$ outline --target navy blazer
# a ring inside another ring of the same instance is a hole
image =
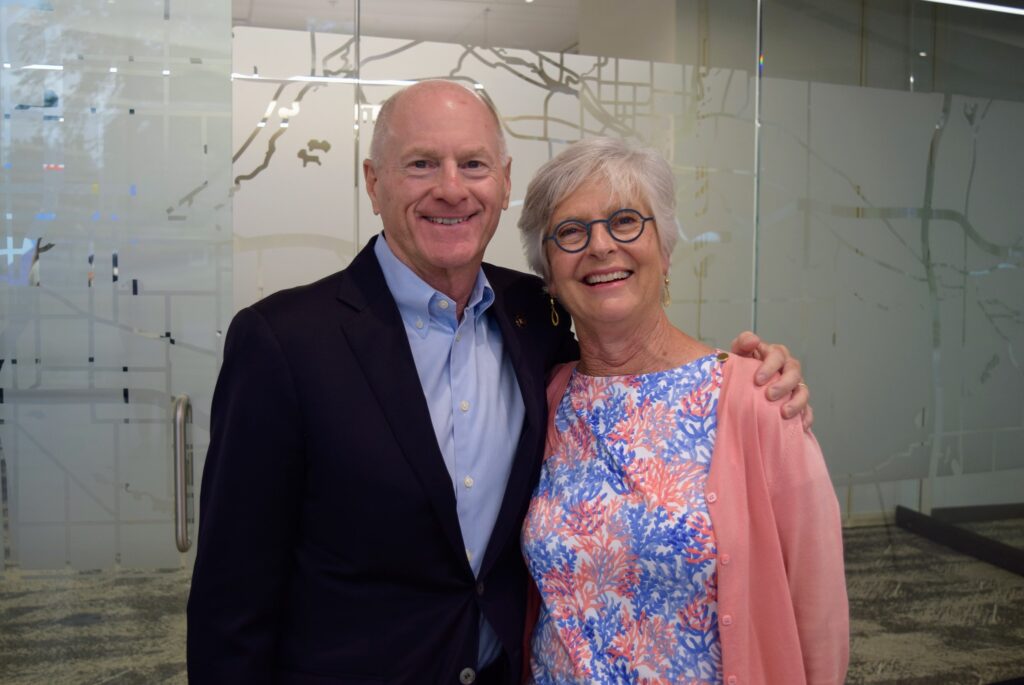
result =
[[[545,378],[552,365],[578,355],[564,310],[558,327],[551,325],[549,301],[538,278],[485,264],[484,270],[496,296],[490,311],[496,317],[523,396],[525,419],[502,505],[477,578],[472,573],[461,537],[453,486],[439,450],[402,321],[369,242],[346,269],[313,284],[277,293],[237,313],[230,327],[212,406],[211,439],[202,481],[197,555],[188,606],[188,675],[191,683],[395,684],[458,683],[463,668],[476,668],[480,613],[494,626],[510,666],[509,683],[519,683],[527,574],[520,554],[519,531],[538,472],[546,427]]]

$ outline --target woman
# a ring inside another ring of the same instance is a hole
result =
[[[669,258],[677,236],[673,173],[662,157],[612,138],[579,141],[542,167],[528,188],[519,225],[531,267],[546,279],[556,319],[555,299],[571,314],[582,353],[578,365],[557,368],[547,389],[551,414],[542,473],[523,528],[523,549],[542,601],[532,643],[531,673],[536,683],[843,683],[848,657],[848,620],[838,507],[817,442],[796,420],[783,420],[751,380],[758,363],[713,350],[672,325],[662,306],[668,287]]]

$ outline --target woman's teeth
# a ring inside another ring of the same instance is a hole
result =
[[[590,285],[609,282],[628,278],[630,274],[628,271],[618,271],[609,273],[592,275],[586,277],[585,282]]]

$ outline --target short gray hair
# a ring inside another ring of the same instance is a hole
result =
[[[492,116],[497,132],[500,160],[503,165],[507,163],[509,159],[506,142],[500,117],[494,104],[484,92],[460,82],[441,79],[429,79],[404,87],[387,98],[382,104],[378,112],[370,145],[369,156],[374,165],[378,165],[382,160],[383,149],[385,141],[390,133],[390,120],[397,104],[406,93],[415,88],[430,87],[438,87],[445,84],[462,88],[483,104]]]
[[[624,202],[638,198],[649,203],[655,218],[662,254],[668,261],[679,237],[679,226],[676,218],[675,177],[669,164],[661,154],[652,149],[637,147],[619,138],[596,137],[581,140],[571,145],[541,167],[529,184],[518,224],[529,267],[547,281],[551,278],[544,245],[552,214],[556,207],[587,182],[597,179],[606,181],[613,197]]]

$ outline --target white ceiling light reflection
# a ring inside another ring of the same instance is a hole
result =
[[[925,0],[937,4],[943,4],[981,10],[991,11],[1024,16],[1024,9],[989,3],[976,2],[969,0]]]
[[[361,79],[345,77],[325,77],[307,76],[273,77],[232,73],[231,76],[232,80],[260,81],[273,83],[286,82],[331,83],[362,85],[403,86],[414,85],[418,81],[408,80],[380,79]]]

